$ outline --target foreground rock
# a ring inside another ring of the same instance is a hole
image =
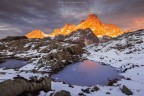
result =
[[[20,95],[25,94],[25,95],[31,93],[35,93],[37,91],[43,90],[47,92],[50,90],[51,90],[51,79],[47,77],[43,77],[45,78],[42,78],[38,80],[29,80],[29,81],[23,78],[17,78],[14,80],[8,80],[2,83],[0,83],[0,96],[16,96]]]
[[[70,92],[63,90],[57,92],[52,96],[71,96],[70,93]]]
[[[0,63],[6,62],[5,61],[5,59],[1,57],[0,58]]]
[[[131,90],[129,89],[124,85],[123,84],[123,88],[120,90],[127,95],[132,95],[133,94]]]

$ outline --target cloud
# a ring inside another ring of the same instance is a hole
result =
[[[12,0],[14,1],[6,0],[0,0],[0,29],[1,27],[0,31],[1,37],[11,35],[17,35],[18,32],[20,34],[18,35],[23,35],[29,32],[34,29],[40,29],[45,32],[48,33],[52,32],[53,29],[61,27],[65,25],[66,23],[77,24],[82,20],[86,18],[88,14],[93,13],[97,14],[103,22],[108,23],[113,23],[123,28],[132,28],[132,24],[135,25],[133,29],[143,28],[143,23],[143,19],[142,19],[144,15],[144,8],[143,3],[144,5],[144,0]],[[6,25],[2,27],[3,23],[4,24]]]

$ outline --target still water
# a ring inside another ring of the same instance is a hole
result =
[[[119,75],[119,73],[120,71],[112,67],[105,65],[99,63],[94,61],[88,60],[84,60],[83,62],[79,62],[74,64],[71,64],[67,66],[61,71],[57,73],[52,75],[51,77],[57,81],[61,81],[72,84],[73,85],[87,86],[98,85],[105,85],[107,84],[109,80],[115,79],[119,79],[123,76]]]
[[[3,63],[0,63],[0,68],[6,68],[10,69],[19,68],[24,66],[28,63],[26,61],[13,59],[5,59],[7,60]]]

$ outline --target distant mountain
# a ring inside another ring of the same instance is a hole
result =
[[[106,24],[101,22],[97,15],[93,14],[91,14],[85,19],[87,20],[82,20],[80,24],[76,25],[69,24],[65,24],[65,26],[64,27],[55,29],[52,33],[48,34],[46,34],[43,32],[39,30],[34,30],[26,35],[29,38],[39,38],[50,37],[54,37],[59,35],[63,35],[65,36],[71,34],[72,32],[76,32],[76,30],[80,29],[84,29],[82,30],[89,28],[92,30],[95,35],[99,37],[99,36],[101,37],[102,36],[106,36],[115,37],[124,33],[124,31],[123,31],[117,26],[113,24]]]
[[[87,18],[86,20],[82,20],[81,23],[76,26],[77,25],[73,25],[67,24],[62,28],[56,29],[49,35],[51,35],[55,36],[60,34],[62,35],[66,35],[70,34],[70,33],[75,31],[79,29],[85,29],[89,28],[93,31],[96,36],[102,36],[107,35],[105,36],[115,37],[123,33],[123,31],[117,26],[113,24],[105,24],[101,22],[97,15],[94,14],[90,14]]]
[[[66,35],[70,34],[72,32],[77,30],[77,29],[76,25],[66,24],[65,25],[63,28],[55,29],[51,34],[55,36],[61,34],[65,36]]]
[[[42,38],[46,37],[46,34],[40,30],[33,30],[34,31],[27,33],[29,34],[24,35],[28,38]]]

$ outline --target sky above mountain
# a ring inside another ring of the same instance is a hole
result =
[[[63,27],[66,23],[75,24],[79,24],[81,20],[85,19],[88,15],[93,13],[98,15],[98,16],[103,22],[108,23],[116,24],[117,25],[123,29],[129,29],[133,30],[140,29],[144,28],[144,8],[143,3],[144,5],[144,0],[0,0],[0,38],[3,38],[9,35],[24,35],[29,32],[35,29],[39,29],[46,33],[50,33],[56,28]]]

